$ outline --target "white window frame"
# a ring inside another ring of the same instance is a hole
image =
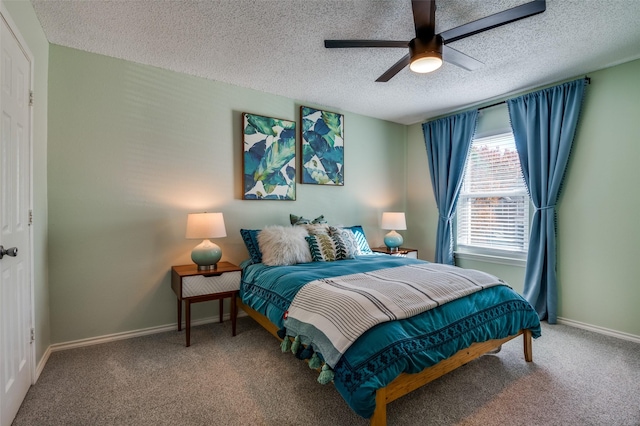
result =
[[[463,183],[457,205],[456,219],[454,222],[454,233],[456,241],[455,257],[459,259],[463,259],[519,266],[525,266],[528,248],[529,237],[532,208],[530,198],[528,194],[523,180],[521,186],[515,190],[503,191],[492,191],[482,194],[478,193],[472,194],[465,192],[465,181],[469,159],[468,157],[463,178]],[[523,242],[520,250],[492,248],[484,246],[469,244],[461,244],[459,240],[458,230],[461,205],[462,207],[466,199],[480,197],[483,195],[488,195],[501,197],[508,196],[524,197],[525,201],[525,219],[522,223],[524,228],[523,233]],[[480,144],[493,141],[507,137],[513,138],[513,134],[510,130],[501,133],[483,137],[475,137],[470,148],[470,151],[475,144]],[[512,148],[515,150],[515,141]]]

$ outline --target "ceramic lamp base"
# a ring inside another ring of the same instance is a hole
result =
[[[398,233],[394,230],[393,230],[384,236],[384,244],[388,247],[390,251],[396,251],[402,245],[403,241],[403,237]]]
[[[220,247],[214,243],[207,239],[206,239],[192,250],[191,257],[192,261],[198,266],[198,270],[216,270],[218,261],[221,259],[222,253]]]

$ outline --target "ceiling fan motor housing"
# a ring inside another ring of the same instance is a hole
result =
[[[441,35],[434,35],[428,40],[417,38],[412,39],[409,44],[410,54],[410,68],[416,72],[430,72],[438,68],[442,63],[442,51],[443,41]]]

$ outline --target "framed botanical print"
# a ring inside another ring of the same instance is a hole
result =
[[[296,122],[268,117],[243,112],[243,129],[243,199],[250,200],[296,200]]]
[[[303,106],[301,106],[301,182],[307,184],[334,185],[340,186],[344,185],[344,115]]]

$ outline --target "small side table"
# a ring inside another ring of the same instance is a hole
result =
[[[196,264],[172,266],[171,286],[177,297],[178,332],[182,330],[182,302],[185,302],[186,338],[186,347],[190,346],[191,308],[192,303],[215,300],[219,300],[219,320],[223,323],[223,300],[231,297],[231,309],[232,335],[236,336],[236,325],[237,311],[236,298],[240,285],[241,267],[224,261],[218,263],[216,270],[199,271]]]
[[[416,249],[400,247],[397,250],[391,251],[388,247],[384,246],[382,247],[377,247],[370,249],[374,252],[387,254],[393,256],[397,256],[418,259],[418,250]]]

